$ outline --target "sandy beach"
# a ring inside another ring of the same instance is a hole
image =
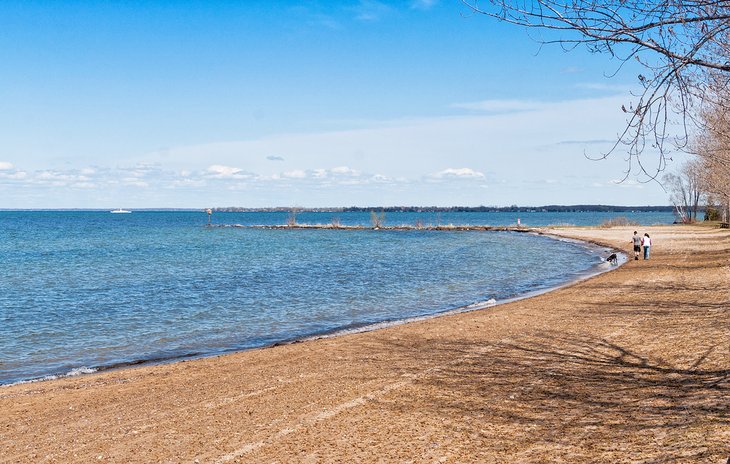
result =
[[[653,236],[652,259],[629,262],[610,272],[538,296],[482,310],[410,323],[370,332],[316,340],[210,358],[0,388],[0,463],[79,462],[149,463],[154,462],[223,463],[227,462],[278,463],[302,462],[525,463],[726,463],[730,453],[730,231],[700,226],[657,226],[636,228]],[[595,242],[629,253],[633,228],[545,228],[548,233]]]

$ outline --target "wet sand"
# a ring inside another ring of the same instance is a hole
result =
[[[374,331],[216,357],[0,388],[0,462],[108,462],[131,463],[166,462],[469,462],[482,463],[679,462],[725,463],[730,455],[730,231],[703,227],[666,226],[645,228],[653,238],[652,260],[630,261],[615,270],[545,294],[483,310],[431,319]],[[632,229],[564,228],[546,232],[597,242],[629,252]]]

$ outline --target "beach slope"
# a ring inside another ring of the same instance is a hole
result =
[[[504,463],[527,462],[726,462],[730,448],[730,231],[703,227],[660,226],[638,229],[653,235],[652,260],[629,261],[614,271],[541,295],[483,310],[426,320],[380,330],[196,360],[0,388],[0,463],[33,462],[214,462],[453,462]],[[629,252],[632,229],[563,228],[544,232],[591,241]]]

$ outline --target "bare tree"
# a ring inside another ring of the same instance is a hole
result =
[[[371,222],[373,229],[378,229],[384,226],[385,222],[385,212],[381,210],[380,214],[375,212],[376,211],[370,211],[370,216]]]
[[[544,44],[557,43],[567,50],[583,45],[592,53],[606,54],[620,62],[616,72],[628,61],[636,60],[644,66],[646,73],[638,76],[644,92],[635,96],[636,101],[621,107],[627,115],[627,123],[613,147],[600,157],[605,158],[622,146],[626,146],[628,154],[627,176],[633,169],[633,162],[653,179],[665,168],[666,156],[674,148],[685,149],[698,109],[710,96],[705,92],[710,80],[727,89],[730,76],[730,1],[693,0],[689,1],[667,0],[654,1],[632,0],[482,0],[461,0],[473,11],[506,22],[543,32],[547,36],[537,39]],[[647,168],[640,156],[649,147],[660,153],[653,168]],[[683,125],[678,132],[669,126],[675,120]]]
[[[664,182],[670,193],[670,199],[674,205],[678,216],[682,222],[693,222],[697,220],[697,215],[701,199],[705,196],[703,173],[703,167],[700,160],[694,159],[684,164],[677,174],[669,173],[664,175]]]
[[[730,222],[730,167],[726,164],[722,164],[713,159],[703,159],[703,180],[707,193],[707,205],[715,207],[720,210],[720,219],[724,222]]]
[[[693,145],[702,162],[702,177],[704,186],[710,197],[720,208],[722,212],[721,216],[724,222],[730,221],[730,105],[716,105],[705,108],[702,114],[703,126],[702,132],[697,136]],[[730,89],[726,88],[719,94],[724,94],[726,101],[730,101]]]
[[[302,208],[298,207],[292,207],[289,211],[286,222],[287,227],[297,227],[298,225],[297,221],[297,217]]]

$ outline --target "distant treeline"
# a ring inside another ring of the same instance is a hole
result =
[[[374,211],[390,213],[395,212],[412,212],[416,213],[453,212],[614,212],[618,213],[635,212],[674,212],[674,206],[626,206],[604,205],[551,205],[535,207],[519,206],[514,205],[507,207],[483,206],[472,207],[462,206],[445,207],[425,206],[356,207],[324,208],[284,207],[260,208],[228,207],[213,208],[217,212],[288,212],[292,211],[303,212],[369,212]]]

